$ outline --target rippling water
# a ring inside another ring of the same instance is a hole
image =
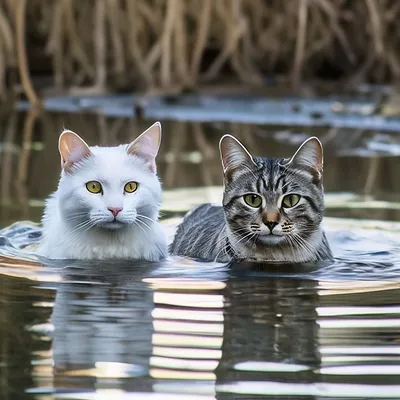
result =
[[[0,398],[10,400],[32,398],[41,400],[54,399],[255,399],[260,398],[293,399],[373,399],[400,398],[400,229],[399,216],[400,185],[398,179],[398,160],[386,153],[378,155],[366,143],[400,144],[396,136],[370,132],[367,140],[352,131],[334,133],[317,132],[275,131],[255,126],[229,126],[251,148],[270,155],[289,154],[306,135],[316,133],[324,141],[326,152],[327,217],[324,224],[336,258],[331,264],[278,265],[201,263],[176,257],[158,264],[123,262],[49,262],[34,255],[34,246],[40,238],[40,225],[16,220],[39,220],[44,197],[55,188],[59,167],[56,145],[58,123],[79,131],[90,142],[111,140],[95,132],[98,126],[110,125],[116,141],[124,141],[127,134],[118,134],[118,121],[86,119],[82,116],[46,115],[47,120],[33,134],[28,161],[21,158],[24,153],[15,151],[22,139],[16,134],[3,143],[2,174],[2,197],[0,246]],[[226,125],[204,125],[166,124],[159,168],[165,188],[163,222],[170,237],[185,210],[204,201],[220,202],[221,191],[219,159],[215,150],[221,132],[228,130]],[[13,185],[14,178],[23,175],[25,162],[30,170],[23,190]],[[197,189],[176,189],[188,186],[190,181]]]
[[[2,249],[0,261],[1,300],[3,304],[1,333],[3,338],[0,359],[10,393],[31,394],[42,400],[51,393],[53,398],[88,399],[147,398],[143,393],[162,399],[186,398],[251,399],[260,394],[278,398],[400,398],[400,306],[398,301],[400,293],[400,224],[390,224],[390,231],[363,226],[354,228],[354,221],[326,220],[327,231],[337,258],[334,263],[315,265],[228,265],[193,262],[175,256],[160,264],[111,262],[39,262],[26,244],[37,241],[38,226],[19,224],[1,232],[10,239]],[[166,228],[172,231],[174,226],[166,220]]]

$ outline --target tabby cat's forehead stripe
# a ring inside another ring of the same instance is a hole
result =
[[[282,182],[281,187],[285,187],[284,186],[286,182],[286,176],[283,172],[276,180],[274,189],[276,192],[279,188],[280,183]]]
[[[320,183],[316,186],[313,182],[313,176],[307,171],[303,171],[293,168],[283,167],[279,165],[277,160],[271,160],[275,163],[264,163],[265,169],[258,168],[252,171],[245,169],[239,172],[235,173],[235,181],[226,184],[227,194],[230,199],[229,194],[242,194],[246,192],[254,192],[263,195],[266,193],[272,194],[273,193],[282,194],[298,190],[303,192],[305,188],[308,191],[314,191],[313,185],[317,188],[317,192],[321,192],[322,187]]]
[[[262,192],[262,178],[261,176],[258,180],[257,178],[256,184],[257,192],[261,194]]]

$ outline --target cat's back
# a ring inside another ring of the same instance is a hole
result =
[[[176,255],[183,255],[191,257],[196,257],[206,259],[213,259],[219,250],[216,245],[218,238],[225,227],[225,220],[223,207],[207,203],[200,206],[192,210],[185,216],[183,221],[178,227],[173,241],[170,247],[170,253]]]

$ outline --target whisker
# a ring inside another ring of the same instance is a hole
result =
[[[155,221],[151,218],[141,214],[137,214],[137,218],[142,218],[152,221],[150,222],[154,222]]]
[[[136,221],[137,222],[149,230],[150,233],[152,230],[152,229],[148,224],[141,220],[139,219],[141,218],[137,218]]]
[[[72,231],[68,232],[68,234],[61,238],[61,241],[66,242],[67,240],[70,241],[72,240],[75,241],[78,239],[85,233],[94,226],[100,221],[99,219],[95,219],[93,220],[89,220],[77,225]]]
[[[142,232],[146,235],[149,233],[147,232],[146,231],[139,222],[140,222],[137,218],[134,223],[133,224],[133,225],[138,227],[138,228],[142,230]]]

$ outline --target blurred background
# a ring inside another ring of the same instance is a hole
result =
[[[126,92],[154,92],[181,93],[201,90],[206,86],[246,87],[259,90],[268,87],[271,80],[276,84],[286,85],[297,93],[313,93],[321,84],[330,90],[355,88],[361,83],[396,83],[400,77],[399,29],[400,6],[396,0],[299,0],[283,2],[279,0],[85,0],[0,0],[0,92],[4,101],[8,89],[18,93],[20,83],[29,95],[29,77],[18,78],[18,68],[29,76],[38,95],[53,93],[80,93],[85,90],[95,93]]]

